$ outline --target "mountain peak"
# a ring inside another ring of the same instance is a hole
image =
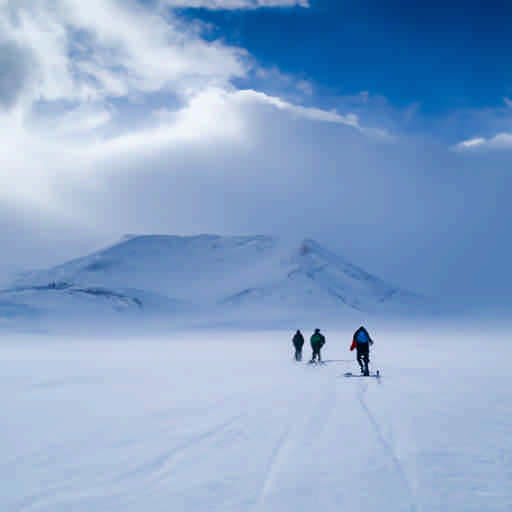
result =
[[[212,234],[188,236],[130,234],[125,236],[116,244],[89,255],[46,270],[27,274],[0,298],[8,300],[26,301],[32,307],[47,304],[57,296],[62,303],[72,303],[79,297],[90,302],[96,300],[118,309],[129,308],[147,312],[150,303],[170,304],[175,312],[177,305],[186,305],[192,311],[209,312],[217,316],[241,315],[243,309],[245,314],[259,316],[263,321],[267,315],[320,313],[336,315],[344,311],[377,312],[388,306],[399,310],[405,304],[415,302],[417,298],[364,271],[310,238],[306,238],[293,247],[275,237],[263,235],[245,236],[223,236]]]

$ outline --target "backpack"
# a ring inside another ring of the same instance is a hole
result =
[[[355,333],[354,337],[357,343],[360,344],[369,344],[370,340],[370,338],[368,334],[365,329],[361,328]]]

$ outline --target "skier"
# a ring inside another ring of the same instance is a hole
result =
[[[370,345],[373,345],[373,341],[369,335],[368,331],[362,326],[354,333],[352,344],[350,348],[351,352],[352,351],[357,348],[357,360],[360,366],[361,370],[361,374],[365,376],[369,376],[369,349]]]
[[[298,329],[293,338],[293,344],[295,348],[295,360],[297,361],[301,361],[302,359],[302,350],[304,343],[304,338],[300,330],[299,331]]]
[[[325,343],[325,337],[321,334],[319,329],[315,329],[314,333],[311,337],[310,341],[312,349],[312,358],[310,364],[316,361],[321,362],[321,358],[320,351]]]

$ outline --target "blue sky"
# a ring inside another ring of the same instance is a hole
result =
[[[512,141],[512,82],[508,62],[512,37],[507,29],[511,7],[466,2],[463,8],[445,3],[396,3],[359,2],[355,6],[327,0],[93,0],[38,0],[12,3],[0,0],[0,201],[0,278],[10,271],[56,264],[117,240],[125,233],[220,234],[265,233],[295,238],[312,237],[384,279],[462,307],[496,310],[510,304],[512,243],[509,235]]]
[[[311,80],[320,91],[332,95],[355,95],[362,91],[384,96],[394,105],[402,107],[417,103],[423,117],[445,116],[455,109],[504,107],[503,98],[512,91],[512,72],[507,63],[512,47],[512,36],[509,24],[512,8],[505,3],[457,2],[386,2],[385,7],[377,1],[345,2],[329,0],[311,0],[309,9],[302,8],[220,11],[185,9],[181,13],[190,19],[200,19],[215,26],[214,35],[245,48],[264,65]]]

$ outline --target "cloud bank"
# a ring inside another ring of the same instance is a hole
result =
[[[0,161],[4,164],[0,176],[4,199],[11,202],[17,200],[47,203],[52,182],[92,167],[99,156],[111,150],[117,155],[125,148],[131,155],[136,151],[190,140],[231,139],[234,144],[246,137],[248,120],[243,117],[243,106],[249,104],[280,110],[291,117],[308,119],[315,122],[340,123],[364,132],[357,116],[293,104],[286,100],[253,90],[236,90],[232,81],[255,72],[255,64],[245,50],[217,41],[206,41],[197,26],[185,23],[160,5],[143,5],[134,1],[92,0],[78,8],[73,0],[0,2],[0,25],[3,41],[0,45],[0,104],[4,109],[0,122],[0,132],[7,142],[0,154]],[[234,2],[214,2],[217,7],[279,7],[298,3],[286,1]]]
[[[506,160],[492,161],[492,176],[485,161],[471,160],[428,138],[411,137],[396,129],[391,106],[383,105],[384,116],[371,111],[375,104],[369,91],[334,102],[336,108],[322,106],[305,77],[297,78],[294,99],[256,85],[279,74],[262,70],[245,49],[205,37],[200,24],[184,21],[173,7],[242,8],[308,6],[307,2],[238,0],[140,3],[134,0],[91,0],[78,6],[74,0],[0,1],[0,178],[0,224],[4,226],[1,265],[39,266],[56,263],[116,239],[126,232],[251,234],[260,233],[315,238],[377,274],[413,290],[465,300],[477,291],[486,300],[501,300],[511,283],[497,271],[511,257],[511,245],[503,242],[509,231],[505,220],[511,214],[505,192],[511,181]],[[484,139],[465,143],[470,147],[489,143]],[[489,270],[484,276],[477,273],[483,262]],[[251,85],[237,87],[240,79]]]

